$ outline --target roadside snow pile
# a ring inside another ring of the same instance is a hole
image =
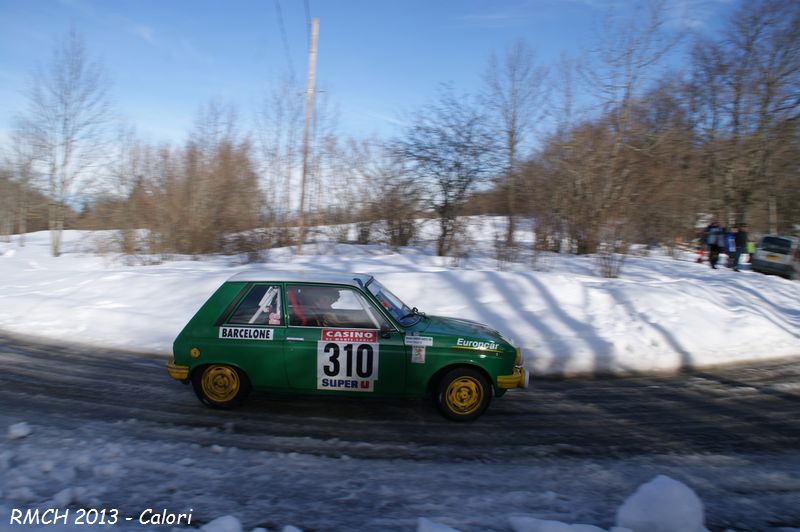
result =
[[[539,519],[524,517],[511,518],[512,529],[516,532],[605,532],[605,530],[596,526],[583,524],[568,524],[557,521]],[[627,529],[622,529],[614,527],[611,532],[631,532]]]
[[[242,532],[243,528],[239,520],[231,515],[220,517],[204,525],[200,529],[201,532]],[[283,532],[286,532],[286,529],[291,527],[285,527]],[[255,531],[260,529],[253,529]]]
[[[87,232],[67,231],[64,235],[64,254],[56,259],[49,255],[47,232],[29,234],[25,248],[12,248],[13,244],[0,244],[0,329],[26,336],[48,338],[169,355],[173,339],[198,308],[225,279],[244,269],[295,271],[310,270],[372,273],[408,304],[430,314],[463,317],[491,325],[523,348],[527,366],[537,375],[649,373],[800,355],[800,283],[747,271],[713,270],[689,257],[681,261],[662,255],[628,257],[620,279],[605,279],[596,275],[596,264],[591,257],[548,254],[539,257],[535,271],[528,262],[498,264],[494,258],[492,219],[475,218],[469,259],[438,258],[427,248],[405,248],[397,253],[381,245],[359,246],[332,243],[306,246],[307,255],[297,256],[292,248],[270,249],[267,262],[244,267],[238,257],[213,256],[200,260],[177,259],[151,266],[126,266],[115,256],[98,256],[86,251]]]
[[[682,483],[663,475],[659,475],[651,481],[639,487],[636,492],[627,499],[617,512],[617,525],[634,531],[667,532],[679,531],[688,532],[705,532],[703,504],[693,490]]]
[[[704,525],[703,506],[701,501],[691,489],[682,483],[663,475],[659,475],[651,481],[639,487],[636,492],[627,499],[617,512],[617,525],[611,528],[609,532],[708,532]],[[513,532],[605,532],[605,530],[596,526],[584,524],[568,524],[557,521],[538,519],[530,517],[511,517],[509,521]],[[245,532],[240,522],[236,517],[228,515],[213,520],[200,528],[201,532]],[[417,522],[417,532],[460,532],[457,529],[421,516]],[[286,525],[281,532],[299,532],[298,528]],[[252,532],[259,532],[264,529],[255,528]]]
[[[7,436],[9,439],[14,440],[25,438],[31,434],[32,430],[29,424],[25,422],[21,422],[9,426]]]
[[[417,532],[459,532],[458,530],[453,528],[446,525],[437,523],[426,518],[418,518]]]
[[[692,489],[680,482],[663,475],[658,475],[655,479],[641,486],[624,503],[617,512],[616,526],[611,528],[609,532],[708,532],[704,525],[704,513],[702,503]],[[511,517],[510,521],[513,532],[606,532],[601,527],[585,524],[569,524],[557,521],[539,519],[528,517]],[[417,532],[447,532],[451,528],[437,529],[421,522]]]

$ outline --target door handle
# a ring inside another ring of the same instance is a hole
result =
[[[303,342],[304,340],[304,338],[298,337],[287,337],[286,340],[292,342]]]

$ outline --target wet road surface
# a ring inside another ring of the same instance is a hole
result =
[[[483,417],[471,424],[455,424],[442,418],[429,401],[410,401],[280,395],[254,392],[242,407],[227,412],[202,407],[190,387],[169,378],[164,369],[165,357],[94,348],[28,342],[0,335],[0,403],[5,411],[28,412],[54,426],[72,427],[84,420],[109,423],[109,430],[126,431],[124,420],[147,422],[150,429],[140,437],[211,444],[233,433],[238,448],[283,452],[289,451],[334,456],[344,453],[357,458],[399,458],[416,460],[496,462],[546,456],[587,456],[622,457],[655,454],[724,453],[780,453],[800,450],[800,362],[794,360],[707,371],[695,371],[667,377],[638,377],[601,379],[533,380],[528,391],[516,390],[494,400]]]

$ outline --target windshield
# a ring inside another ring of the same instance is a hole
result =
[[[388,311],[401,325],[406,326],[416,323],[422,317],[418,314],[415,314],[411,308],[409,307],[390,291],[373,278],[367,285],[368,290],[372,293],[384,309]]]
[[[767,236],[763,238],[760,247],[765,251],[787,255],[790,253],[791,241],[787,239],[778,237]]]

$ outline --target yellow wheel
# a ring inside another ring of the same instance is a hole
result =
[[[466,421],[479,417],[488,406],[491,398],[491,389],[485,376],[480,371],[467,367],[462,367],[449,371],[440,382],[437,403],[441,412],[451,420]]]
[[[237,368],[231,366],[215,364],[199,368],[193,372],[192,384],[198,397],[204,404],[212,407],[225,408],[236,406],[242,401],[249,391],[249,382],[245,374]]]
[[[469,376],[465,376],[453,380],[449,385],[445,393],[445,399],[448,409],[466,415],[475,411],[481,404],[483,394],[483,390],[479,381],[473,377]]]

